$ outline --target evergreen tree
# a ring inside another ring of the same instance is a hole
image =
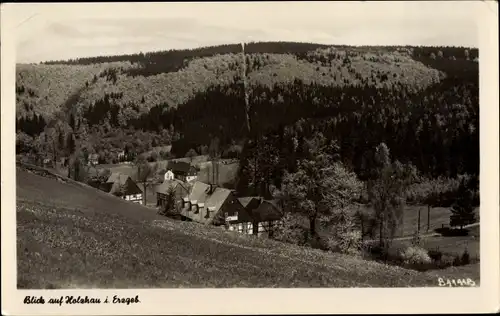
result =
[[[461,182],[457,191],[456,200],[451,209],[452,213],[450,217],[450,226],[460,226],[461,230],[466,225],[472,224],[476,222],[475,210],[474,205],[475,195],[477,195],[478,188],[478,184],[477,179],[473,178],[468,178],[464,177]]]
[[[72,114],[70,114],[69,123],[69,124],[73,131],[76,131],[76,127],[74,115]]]
[[[70,133],[67,138],[67,150],[68,148],[69,155],[71,155],[75,153],[76,145],[74,137],[75,136],[71,133]]]
[[[177,215],[178,211],[176,203],[176,195],[175,190],[173,186],[170,186],[167,191],[166,194],[166,199],[165,204],[161,210],[160,209],[160,214],[168,216]]]

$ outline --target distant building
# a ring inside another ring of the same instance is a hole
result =
[[[69,158],[67,157],[61,157],[59,160],[59,164],[62,166],[67,166],[68,164]]]
[[[260,197],[244,197],[238,199],[240,203],[245,209],[251,220],[236,223],[230,222],[229,230],[234,230],[243,233],[261,236],[272,237],[278,224],[280,224],[283,216],[283,213],[276,200],[264,200]]]
[[[157,186],[155,190],[157,198],[157,207],[163,207],[166,203],[169,190],[174,190],[175,194],[175,199],[176,203],[180,208],[182,198],[189,194],[190,190],[189,185],[177,179],[169,179],[171,180],[166,180],[161,184]]]
[[[93,166],[98,165],[99,161],[99,159],[98,161],[99,157],[98,154],[90,154],[88,157],[88,165],[92,165]]]
[[[171,170],[167,170],[167,171],[164,176],[164,181],[167,181],[174,180],[175,176],[173,172]]]
[[[123,150],[117,152],[117,157],[119,161],[121,161],[125,160],[125,151]]]
[[[198,181],[194,183],[190,193],[181,200],[181,216],[183,220],[198,222],[204,224],[221,225],[225,225],[228,217],[232,218],[237,221],[248,221],[250,218],[243,207],[239,202],[234,191]]]
[[[278,200],[263,200],[261,204],[257,208],[252,210],[251,216],[253,220],[253,234],[260,236],[272,237],[278,225],[280,224],[283,217],[283,213],[281,209],[278,204]]]
[[[136,183],[132,180],[130,176],[124,174],[118,173],[112,173],[106,182],[104,186],[104,190],[111,194],[122,198],[125,200],[140,204],[142,204],[143,193]]]
[[[257,208],[261,203],[262,202],[262,198],[257,196],[252,196],[254,197],[242,197],[238,198],[239,201],[246,210],[247,210],[250,214],[252,210]]]
[[[186,162],[177,162],[169,161],[167,167],[167,172],[170,171],[174,174],[174,178],[186,182],[191,182],[197,179],[197,175],[199,170],[190,164]]]

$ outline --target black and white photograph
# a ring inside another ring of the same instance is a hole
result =
[[[9,18],[9,29],[2,30],[2,47],[14,55],[8,67],[2,50],[2,200],[11,199],[8,209],[2,201],[2,231],[7,213],[12,217],[9,241],[10,277],[21,307],[40,313],[51,305],[77,309],[119,307],[140,312],[148,297],[138,290],[251,289],[449,288],[481,289],[484,282],[493,287],[483,299],[486,308],[498,291],[498,147],[498,114],[498,71],[492,82],[479,77],[498,70],[498,52],[488,46],[499,40],[480,31],[479,11],[498,17],[498,4],[493,1],[285,2],[2,4],[2,20]],[[223,293],[210,296],[221,313],[231,313],[231,301]],[[251,306],[268,303],[265,298],[237,298],[253,313]],[[182,304],[203,304],[205,294],[194,294]],[[3,150],[8,123],[12,150]],[[51,290],[71,290],[74,296],[62,296]],[[484,116],[490,116],[488,130],[481,130]],[[354,294],[351,310],[363,301]],[[483,165],[489,150],[495,152],[488,160],[493,166]],[[415,297],[413,305],[425,305],[425,300]],[[167,293],[154,304],[172,299]],[[482,65],[488,58],[496,58],[495,63]],[[11,48],[5,48],[7,32]],[[13,194],[3,196],[7,186]],[[496,102],[485,99],[496,94]],[[117,290],[98,295],[100,290]]]

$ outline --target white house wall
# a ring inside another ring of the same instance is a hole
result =
[[[130,201],[136,203],[142,204],[142,194],[137,194],[133,195],[126,195],[124,199],[128,201]]]
[[[187,176],[186,178],[186,182],[190,182],[197,179],[197,176]]]

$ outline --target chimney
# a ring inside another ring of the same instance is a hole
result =
[[[216,184],[210,183],[209,186],[209,192],[207,193],[211,194],[216,190],[217,186]]]
[[[210,213],[214,211],[215,211],[214,207],[207,207],[206,218],[210,218]]]
[[[197,206],[199,211],[200,217],[201,220],[203,217],[203,215],[204,203],[198,203]]]

